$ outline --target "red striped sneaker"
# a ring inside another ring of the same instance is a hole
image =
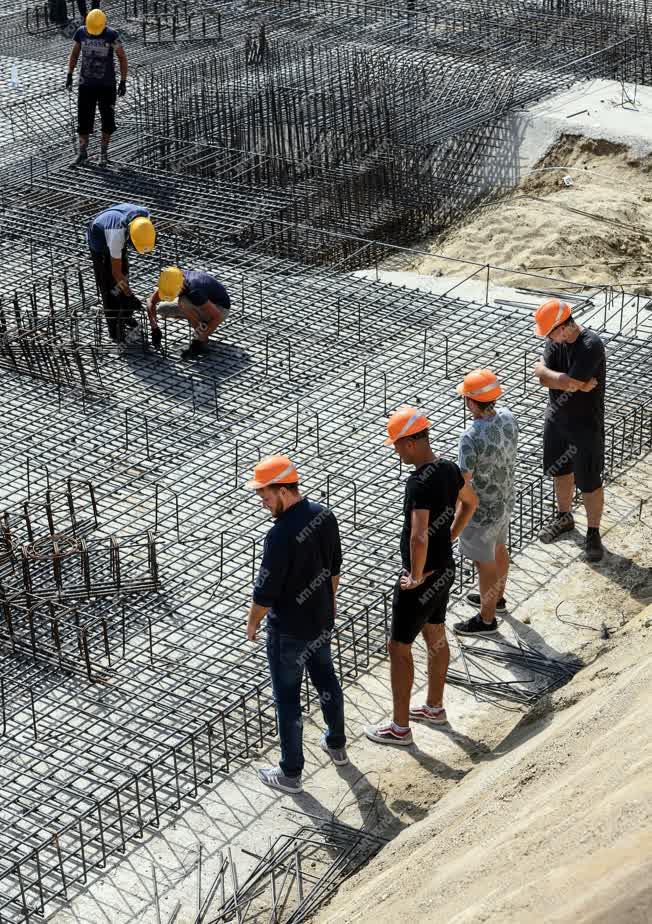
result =
[[[404,731],[398,730],[392,721],[386,725],[374,726],[367,726],[364,728],[365,734],[369,739],[377,743],[404,746],[412,745],[413,741],[412,734],[410,728]]]
[[[434,724],[439,725],[448,723],[445,707],[432,707],[426,704],[416,707],[411,707],[409,711],[410,718],[415,720],[424,721],[430,724]]]

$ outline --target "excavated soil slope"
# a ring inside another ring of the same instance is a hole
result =
[[[472,771],[436,805],[426,819],[402,832],[363,873],[346,886],[318,920],[332,924],[438,920],[450,924],[553,922],[605,924],[648,924],[652,918],[652,731],[650,722],[652,663],[652,606],[621,628],[618,639],[592,664],[534,714],[526,717],[493,755],[493,760]]]
[[[510,194],[469,214],[465,220],[419,248],[433,253],[556,277],[571,281],[623,285],[630,291],[652,294],[652,156],[637,161],[625,145],[573,135],[563,135],[525,180]],[[424,274],[465,276],[473,269],[458,267],[432,256],[410,260],[405,268]],[[504,273],[499,281],[502,286],[534,285],[534,280]],[[572,177],[573,185],[565,186],[564,176]]]

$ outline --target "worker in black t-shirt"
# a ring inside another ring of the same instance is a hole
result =
[[[457,465],[435,455],[430,445],[428,429],[431,424],[423,414],[411,407],[402,407],[390,417],[387,424],[387,445],[392,445],[404,463],[415,466],[405,485],[404,520],[400,543],[402,571],[393,593],[391,631],[388,645],[393,699],[392,722],[364,729],[367,737],[380,744],[411,745],[410,718],[442,725],[448,720],[442,701],[449,660],[449,651],[445,633],[445,617],[449,594],[455,575],[452,545],[471,518],[477,506],[477,498],[470,484],[466,483]],[[411,708],[410,701],[414,672],[411,647],[420,631],[428,649],[428,691],[426,704]]]
[[[575,527],[571,509],[575,486],[582,492],[588,526],[585,542],[586,559],[592,562],[601,561],[604,552],[599,531],[604,499],[602,483],[604,460],[604,399],[606,379],[606,358],[604,345],[597,333],[579,326],[573,319],[570,306],[553,297],[540,306],[535,313],[536,333],[547,340],[542,360],[535,365],[534,372],[540,383],[549,389],[549,398],[544,421],[544,473],[553,477],[558,511],[553,519],[540,530],[539,538],[548,544]]]

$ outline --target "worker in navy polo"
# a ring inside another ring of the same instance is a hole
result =
[[[331,653],[331,641],[342,558],[337,520],[331,511],[300,494],[296,467],[287,456],[277,455],[262,460],[255,466],[253,479],[247,482],[247,487],[254,489],[275,522],[266,536],[262,560],[247,621],[247,639],[255,642],[260,624],[266,615],[267,653],[277,714],[281,751],[280,766],[258,770],[258,775],[265,785],[293,794],[301,792],[304,763],[302,740],[301,686],[305,668],[318,693],[326,729],[319,744],[337,766],[347,764],[343,695],[334,668]]]
[[[92,219],[88,227],[87,240],[92,259],[96,283],[101,296],[109,335],[117,343],[124,342],[127,330],[135,331],[138,325],[134,315],[134,310],[143,310],[143,306],[132,292],[129,281],[128,246],[130,242],[138,253],[144,254],[153,251],[156,239],[156,233],[147,209],[135,203],[121,203],[110,207],[101,212]]]

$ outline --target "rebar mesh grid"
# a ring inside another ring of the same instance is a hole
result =
[[[508,538],[513,553],[529,541],[553,507],[551,485],[540,476],[541,394],[528,377],[538,350],[527,309],[402,290],[337,272],[376,262],[386,251],[383,239],[406,240],[444,223],[485,192],[479,161],[493,159],[492,188],[511,184],[501,117],[511,108],[587,74],[642,78],[650,71],[646,4],[428,3],[340,0],[192,5],[138,0],[106,0],[108,19],[121,30],[136,75],[119,110],[121,131],[112,147],[119,166],[108,171],[69,169],[75,113],[70,95],[50,88],[70,49],[71,30],[25,20],[25,9],[10,1],[0,7],[0,52],[8,81],[0,85],[0,199],[4,295],[0,310],[0,357],[5,417],[0,442],[2,500],[0,638],[2,736],[0,740],[0,920],[30,922],[71,889],[199,788],[257,752],[277,732],[263,652],[244,642],[243,619],[268,523],[241,481],[263,454],[288,450],[296,459],[309,493],[334,508],[343,533],[345,569],[333,656],[344,684],[368,669],[386,648],[404,474],[397,459],[380,447],[387,413],[406,400],[429,411],[436,448],[453,458],[465,411],[452,389],[470,366],[490,364],[500,376],[521,427],[516,504]],[[164,262],[211,270],[227,284],[234,308],[207,355],[192,370],[177,358],[189,335],[184,322],[165,322],[163,353],[152,352],[146,337],[126,350],[109,344],[84,242],[87,219],[109,203],[130,198],[150,206],[160,235],[157,255],[134,259],[131,284],[145,297]],[[574,301],[574,312],[604,334],[610,371],[607,416],[607,473],[613,475],[652,445],[652,418],[639,393],[652,364],[645,300],[605,287]],[[490,701],[526,705],[570,676],[577,665],[526,649],[457,650],[449,680]],[[456,593],[469,581],[469,563],[460,561]],[[314,705],[306,682],[302,706]]]

